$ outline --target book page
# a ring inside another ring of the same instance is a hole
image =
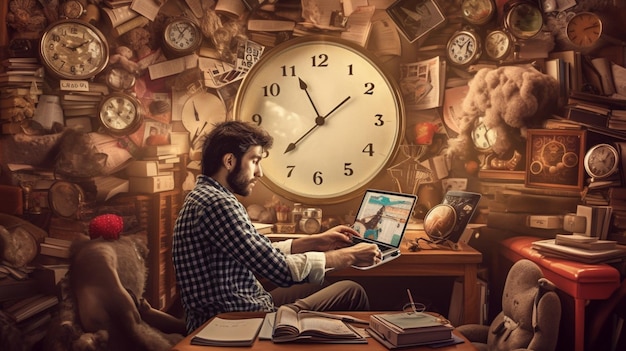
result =
[[[356,334],[341,320],[316,316],[312,314],[299,314],[301,333],[307,333],[307,335],[317,335],[322,334],[336,336],[353,336]]]
[[[232,319],[224,319],[216,317],[197,333],[195,337],[210,341],[227,342],[251,340],[255,338],[260,327],[264,318]]]

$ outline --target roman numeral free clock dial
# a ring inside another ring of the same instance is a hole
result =
[[[405,119],[403,105],[397,84],[380,67],[373,56],[360,46],[338,38],[323,36],[305,36],[288,41],[265,53],[246,75],[237,94],[234,107],[234,115],[237,119],[254,123],[268,131],[274,138],[274,145],[262,163],[263,177],[261,181],[273,191],[289,199],[310,204],[335,203],[359,196],[394,159],[403,136]]]

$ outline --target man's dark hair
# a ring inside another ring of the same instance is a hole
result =
[[[216,124],[214,128],[205,138],[202,150],[202,174],[209,176],[214,175],[218,170],[221,164],[223,155],[231,153],[237,158],[238,163],[251,146],[260,146],[265,150],[270,149],[273,143],[273,138],[263,129],[251,123],[238,121],[228,121]]]

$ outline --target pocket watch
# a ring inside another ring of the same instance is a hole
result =
[[[494,144],[496,143],[497,139],[497,133],[495,129],[491,129],[486,126],[483,122],[483,117],[477,119],[473,128],[471,132],[471,138],[473,143],[476,150],[482,153],[490,153]]]
[[[77,19],[83,16],[86,12],[85,6],[81,1],[77,0],[65,0],[59,7],[60,15],[62,18],[71,19]]]
[[[403,103],[398,85],[379,65],[376,58],[362,47],[344,39],[321,35],[311,35],[289,40],[266,52],[247,74],[238,90],[234,105],[233,115],[240,120],[252,122],[262,127],[274,137],[274,145],[263,162],[263,175],[261,181],[271,190],[291,200],[309,204],[336,203],[359,196],[393,161],[403,137],[405,120]]]
[[[163,43],[165,51],[173,56],[181,56],[193,53],[196,50],[200,47],[203,39],[203,35],[199,27],[194,22],[187,18],[183,17],[172,19],[165,27],[163,33]]]
[[[505,3],[503,13],[504,26],[516,39],[530,39],[539,33],[543,26],[543,16],[541,10],[536,2],[525,0],[518,0]]]
[[[496,6],[493,0],[463,0],[461,7],[463,18],[469,23],[476,25],[483,25],[489,22],[493,18],[496,11]]]
[[[52,184],[48,191],[48,204],[53,213],[64,218],[80,218],[81,214],[81,211],[85,201],[85,195],[83,189],[75,183],[66,181],[58,180]]]
[[[446,49],[446,55],[451,64],[462,66],[466,66],[475,63],[480,57],[482,53],[482,43],[480,37],[478,37],[475,31],[467,29],[463,29],[453,33],[448,41]]]
[[[495,30],[488,32],[485,38],[485,53],[489,58],[493,60],[500,61],[505,59],[511,54],[514,44],[513,40],[507,32],[503,30]]]
[[[104,97],[99,107],[99,118],[102,125],[106,131],[114,135],[126,135],[136,130],[143,121],[143,109],[141,103],[133,96],[125,93],[115,92]]]
[[[135,86],[136,78],[134,74],[121,67],[112,67],[106,71],[105,81],[108,87],[113,90],[118,91],[122,91],[130,89]]]
[[[602,143],[603,144],[598,144],[590,148],[586,153],[583,160],[585,169],[588,175],[594,179],[599,179],[606,178],[615,174],[618,172],[619,156],[617,149],[613,145]]]
[[[39,52],[42,63],[49,72],[58,79],[89,79],[101,72],[107,65],[109,58],[109,48],[106,38],[99,29],[92,25],[83,21],[75,19],[66,19],[55,22],[44,31],[40,41]]]

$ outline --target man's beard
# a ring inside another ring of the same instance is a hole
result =
[[[248,196],[250,193],[250,187],[249,189],[250,181],[244,177],[241,171],[241,165],[238,161],[235,167],[232,172],[227,175],[227,182],[232,191],[236,194],[243,196]]]

